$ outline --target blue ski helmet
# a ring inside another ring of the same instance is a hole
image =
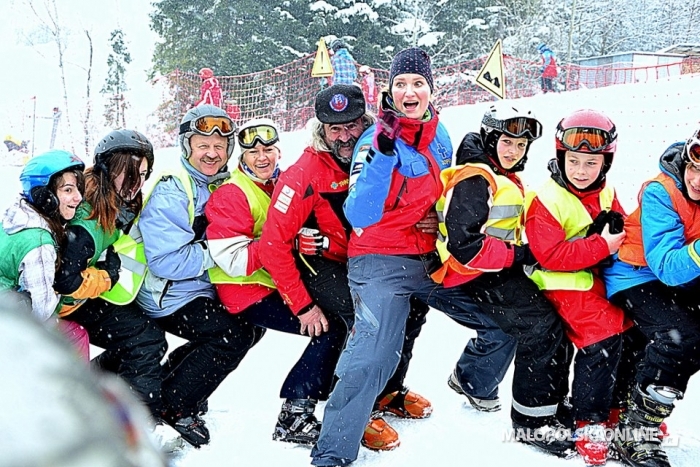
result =
[[[85,164],[76,156],[68,151],[60,150],[51,150],[29,160],[20,174],[20,181],[22,185],[22,194],[30,203],[47,215],[52,215],[59,206],[58,198],[48,187],[53,177],[59,175],[68,170],[77,170],[81,171],[85,169]]]

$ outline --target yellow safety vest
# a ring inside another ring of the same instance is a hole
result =
[[[535,195],[562,227],[567,241],[573,241],[585,237],[588,229],[593,220],[581,202],[576,196],[550,178]],[[593,285],[593,274],[588,270],[568,272],[547,270],[540,267],[525,266],[525,272],[540,290],[577,290],[581,291],[590,290]],[[607,211],[611,209],[615,191],[609,186],[605,186],[599,194],[601,208]]]
[[[118,282],[108,291],[103,293],[99,296],[106,301],[118,305],[125,305],[131,303],[137,295],[145,279],[147,271],[147,263],[142,235],[138,226],[138,216],[127,234],[123,233],[113,244],[115,252],[119,255],[121,262]],[[177,177],[183,187],[188,198],[188,206],[189,222],[192,226],[194,219],[194,194],[191,177],[185,168],[181,166],[179,170],[172,172],[163,172],[144,197],[144,207],[158,183],[171,177]]]
[[[482,228],[482,233],[516,245],[521,244],[522,222],[522,217],[524,202],[524,197],[520,187],[506,177],[496,175],[488,165],[480,163],[469,163],[462,166],[446,169],[441,172],[444,189],[443,194],[438,201],[436,207],[439,225],[437,248],[444,266],[432,276],[434,280],[441,283],[450,268],[462,275],[472,275],[479,274],[484,271],[469,268],[455,260],[447,249],[448,239],[447,228],[445,224],[445,213],[455,185],[467,178],[478,175],[484,177],[489,183],[491,194],[491,207],[487,220]]]
[[[239,187],[245,195],[249,205],[254,222],[253,235],[255,239],[259,239],[261,235],[263,226],[267,217],[267,213],[271,200],[269,196],[265,193],[246,175],[238,168],[232,172],[230,178],[223,184],[232,183]],[[265,270],[261,268],[247,276],[239,276],[233,277],[228,274],[218,266],[208,270],[209,276],[212,283],[217,284],[259,284],[271,288],[276,288],[270,274]]]

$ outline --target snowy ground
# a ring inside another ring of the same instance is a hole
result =
[[[433,310],[416,345],[407,384],[433,402],[435,412],[430,419],[419,421],[391,421],[401,436],[402,445],[393,452],[375,453],[362,448],[356,466],[361,467],[422,467],[426,465],[498,465],[541,466],[583,465],[582,459],[563,460],[541,454],[526,446],[505,441],[510,424],[508,410],[492,414],[477,413],[446,385],[446,380],[471,332],[458,326],[439,312]],[[632,211],[640,184],[657,173],[658,157],[669,144],[688,137],[700,120],[700,76],[676,78],[653,84],[643,84],[538,96],[513,102],[516,107],[532,109],[545,126],[545,136],[533,145],[524,179],[534,189],[547,178],[546,161],[554,155],[553,137],[557,122],[568,113],[579,108],[595,108],[605,111],[617,124],[620,136],[617,156],[609,176],[626,208]],[[298,357],[306,343],[305,338],[269,332],[235,372],[229,376],[210,400],[210,412],[205,417],[212,433],[212,444],[199,450],[187,448],[172,461],[175,467],[279,465],[283,462],[286,467],[309,465],[309,449],[271,441],[271,436],[280,404],[278,392],[287,371]],[[700,439],[693,415],[700,412],[700,385],[697,375],[691,381],[686,399],[678,403],[676,412],[668,419],[673,443],[666,449],[674,467],[700,466]],[[486,105],[445,109],[440,116],[457,146],[465,132],[476,130]],[[4,207],[20,189],[17,180],[20,168],[0,156],[0,199]],[[287,167],[298,157],[308,138],[305,132],[283,135],[283,167]],[[177,148],[158,152],[155,171],[177,163]],[[506,408],[511,403],[509,372],[500,395]]]

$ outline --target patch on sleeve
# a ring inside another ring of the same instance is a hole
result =
[[[292,188],[287,185],[284,185],[273,207],[282,213],[286,214],[290,204],[291,204],[292,200],[296,193]]]

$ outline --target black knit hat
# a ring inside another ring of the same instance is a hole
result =
[[[321,91],[316,95],[315,104],[315,111],[317,119],[325,124],[340,124],[352,122],[365,114],[366,106],[364,96],[360,87],[353,85],[336,84]]]
[[[418,74],[424,77],[429,85],[432,94],[434,90],[433,77],[431,69],[431,60],[427,53],[423,50],[416,47],[401,50],[396,54],[392,61],[390,71],[389,86],[390,90],[397,75],[410,73],[414,74]]]

